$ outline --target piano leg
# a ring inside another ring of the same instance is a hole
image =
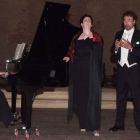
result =
[[[34,94],[34,92],[30,93],[26,93],[26,129],[30,129],[31,127],[31,122],[32,110],[32,106]]]
[[[26,129],[30,129],[31,127],[31,123],[32,109],[32,105],[35,93],[36,92],[38,88],[34,87],[21,87],[22,91],[22,103],[21,112],[21,116],[23,120],[22,122],[25,123],[26,127]]]
[[[17,94],[17,90],[16,86],[12,86],[11,88],[12,92],[11,99],[12,97],[11,108],[12,113],[16,113],[16,104]]]
[[[19,134],[18,133],[18,129],[19,130],[25,131],[24,132],[26,139],[29,139],[29,134],[30,134],[32,130],[34,130],[37,137],[39,137],[39,130],[35,127],[31,127],[31,123],[32,109],[32,104],[34,100],[35,94],[38,89],[42,88],[42,86],[18,86],[16,87],[22,90],[22,101],[21,112],[21,116],[24,120],[25,117],[25,127],[16,128],[15,131],[15,135]]]
[[[22,119],[22,123],[26,123],[26,93],[22,91],[21,98],[21,113]]]

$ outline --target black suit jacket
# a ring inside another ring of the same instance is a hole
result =
[[[138,42],[140,43],[140,31],[136,29],[135,29],[132,37],[131,44],[133,48],[132,52],[130,51],[129,50],[128,57],[128,61],[130,65],[134,63],[139,63],[140,61],[140,44],[135,44]],[[115,43],[116,39],[117,39],[121,40],[124,30],[120,30],[122,31],[117,32],[115,38],[115,40],[112,47],[111,48],[111,53],[114,54],[115,54]],[[119,48],[117,52],[118,59],[120,62],[121,55],[120,57],[121,53],[121,48]]]

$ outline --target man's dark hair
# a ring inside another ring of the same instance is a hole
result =
[[[82,16],[80,20],[80,24],[84,22],[83,21],[85,17],[89,17],[91,20],[91,24],[93,24],[93,19],[90,15],[86,14]]]
[[[137,15],[132,11],[128,11],[124,12],[122,16],[122,20],[124,20],[124,17],[127,16],[133,17],[133,20],[137,21]],[[124,28],[124,24],[123,21],[121,26],[123,27],[121,28]],[[134,27],[136,28],[137,27],[136,22],[135,23]]]
[[[127,16],[133,17],[133,20],[137,21],[137,15],[132,11],[128,11],[124,12],[122,16],[122,20],[124,20],[124,17]]]

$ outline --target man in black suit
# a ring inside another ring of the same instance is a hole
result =
[[[140,131],[140,31],[138,31],[135,27],[137,19],[137,15],[133,12],[131,11],[127,11],[123,14],[122,18],[123,20],[124,30],[120,31],[116,33],[115,41],[111,49],[111,53],[113,54],[117,54],[118,58],[117,69],[117,115],[115,124],[116,125],[112,128],[108,130],[112,131],[125,130],[124,123],[126,111],[126,108],[128,91],[130,90],[131,93],[133,98],[134,108],[134,113],[135,123],[138,130]]]
[[[0,121],[2,121],[6,127],[12,126],[17,124],[19,121],[20,120],[14,120],[14,118],[8,103],[4,94],[1,90],[0,93]],[[3,72],[0,72],[0,76],[7,76],[7,73]]]

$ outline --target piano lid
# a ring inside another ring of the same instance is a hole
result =
[[[34,58],[47,61],[51,59],[62,59],[65,55],[67,53],[68,49],[69,46],[73,36],[81,29],[70,24],[65,18],[70,8],[70,5],[66,4],[54,3],[50,2],[46,2],[45,5],[37,31],[32,44],[31,47],[31,49],[28,58]]]
[[[64,63],[66,62],[61,59],[67,54],[69,46],[73,36],[81,29],[70,24],[65,18],[69,10],[70,6],[71,5],[55,3],[50,2],[46,2],[45,5],[38,27],[37,31],[34,38],[28,57],[29,58],[22,58],[20,62],[21,67],[18,73],[11,75],[8,76],[8,80],[7,80],[9,85],[20,86],[36,86],[41,84],[42,76],[44,77],[45,76],[47,80],[47,86],[53,85],[54,87],[55,80],[58,81],[66,81],[68,78],[68,63]]]

